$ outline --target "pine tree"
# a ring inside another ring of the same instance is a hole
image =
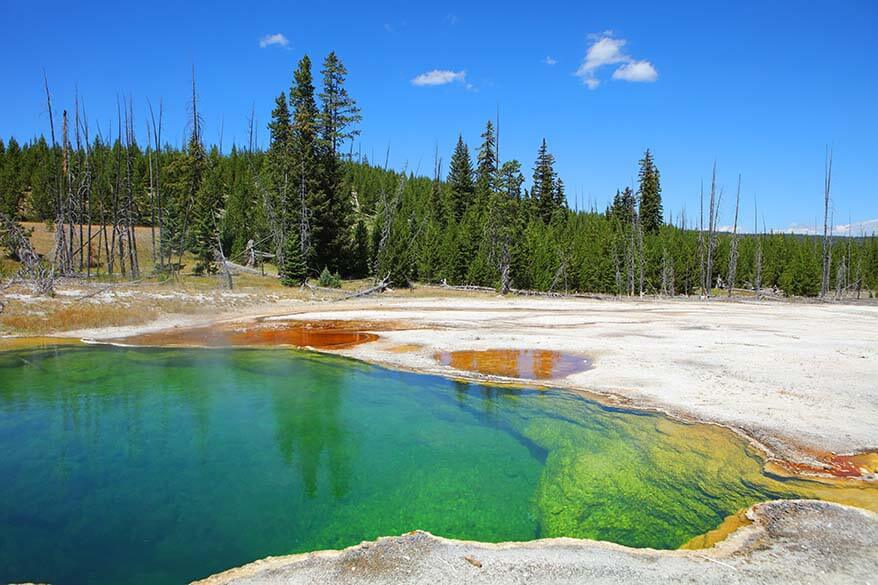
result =
[[[661,198],[661,191],[659,171],[655,164],[651,151],[647,149],[643,157],[639,162],[640,167],[639,174],[639,187],[640,205],[639,214],[645,233],[657,233],[663,222],[663,208]]]
[[[565,191],[564,184],[561,178],[557,176],[554,191],[554,199],[555,209],[558,210],[565,209],[567,206],[566,196]]]
[[[511,285],[514,241],[519,229],[516,220],[516,208],[519,203],[518,197],[512,196],[505,190],[495,190],[490,196],[484,230],[483,249],[479,252],[484,254],[488,261],[492,270],[490,284],[496,285],[501,293],[507,293]]]
[[[182,227],[182,219],[183,213],[180,203],[180,199],[176,198],[166,197],[163,209],[162,228],[159,239],[160,253],[169,263],[173,255],[181,253],[180,243]],[[102,224],[106,222],[102,217]],[[169,171],[168,175],[171,176]]]
[[[418,243],[418,278],[423,281],[428,282],[437,282],[442,272],[442,254],[441,243],[443,231],[439,223],[435,217],[430,217],[427,221],[421,237]]]
[[[344,86],[347,70],[333,51],[326,58],[323,65],[323,89],[320,95],[323,110],[319,113],[321,190],[326,196],[327,204],[325,212],[315,218],[319,228],[321,259],[330,266],[336,268],[345,265],[349,251],[351,206],[350,193],[343,181],[343,169],[339,153],[340,148],[346,140],[351,140],[359,134],[356,124],[361,120],[360,110]]]
[[[292,120],[292,171],[294,180],[292,185],[293,199],[297,202],[294,209],[295,225],[290,227],[299,232],[299,240],[303,257],[306,263],[310,263],[312,255],[317,263],[325,259],[326,252],[325,239],[320,228],[321,219],[329,212],[330,205],[326,194],[321,187],[317,136],[319,115],[315,100],[310,58],[306,54],[300,61],[294,73],[294,81],[290,93],[290,102],[293,109]]]
[[[555,211],[558,207],[557,186],[556,174],[554,170],[554,157],[548,152],[547,143],[543,138],[538,154],[534,169],[533,184],[530,195],[532,200],[535,204],[539,216],[546,224],[550,221]]]
[[[21,150],[17,141],[14,137],[9,140],[8,146],[4,148],[4,152],[0,160],[0,212],[4,213],[15,220],[18,216],[22,193]]]
[[[289,287],[301,285],[307,279],[307,266],[304,259],[297,233],[288,237],[283,248],[284,252],[279,271],[282,284]]]
[[[631,189],[628,187],[621,191],[617,190],[617,192],[610,207],[607,211],[608,218],[619,226],[625,227],[632,224],[636,210],[636,199]]]
[[[202,140],[201,118],[197,111],[197,104],[194,75],[193,74],[192,93],[192,126],[186,156],[186,179],[188,183],[186,187],[184,215],[181,235],[181,249],[187,248],[190,241],[190,225],[195,218],[190,218],[190,210],[195,207],[202,184],[208,163],[207,155]]]
[[[213,147],[209,160],[210,164],[206,173],[205,178],[196,195],[193,224],[193,251],[197,259],[197,263],[194,269],[196,274],[212,274],[216,271],[215,256],[219,241],[219,222],[224,204],[224,188],[220,155],[217,147]]]
[[[348,93],[344,85],[348,71],[333,50],[325,59],[322,68],[323,81],[323,89],[319,96],[323,106],[322,111],[319,116],[321,140],[325,143],[327,149],[333,156],[337,156],[341,146],[345,141],[350,140],[359,135],[359,130],[356,126],[362,119],[360,110],[355,101]]]
[[[450,218],[448,207],[445,196],[445,191],[440,176],[440,170],[438,160],[437,162],[434,177],[431,183],[429,197],[427,203],[428,206],[427,211],[430,216],[440,227],[444,227]]]
[[[500,170],[500,189],[509,199],[520,200],[522,197],[522,186],[524,182],[524,177],[521,172],[521,164],[516,160],[504,162]]]
[[[266,235],[266,228],[263,202],[255,185],[254,179],[255,155],[250,152],[242,152],[238,147],[233,145],[228,164],[230,175],[228,179],[229,191],[226,213],[221,224],[222,240],[225,247],[231,250],[231,256],[237,256],[245,250],[249,240],[262,241]]]
[[[476,190],[478,197],[486,199],[495,187],[497,177],[498,165],[496,158],[496,139],[492,122],[489,120],[486,125],[485,131],[481,134],[482,142],[477,157],[476,180]]]
[[[460,224],[459,237],[459,254],[458,258],[459,264],[456,271],[463,279],[466,284],[481,285],[488,285],[492,276],[483,243],[485,234],[483,215],[478,205],[472,205],[467,210]]]
[[[295,187],[292,150],[293,146],[292,127],[286,94],[282,92],[277,96],[268,127],[270,131],[270,144],[267,155],[266,177],[272,216],[269,220],[275,222],[276,246],[280,250],[285,240],[285,234],[293,229],[297,222],[298,214],[298,197],[293,196],[297,191]]]
[[[162,252],[169,264],[173,262],[172,255],[179,255],[178,262],[182,259],[183,252],[192,248],[192,225],[198,219],[195,215],[199,191],[203,183],[205,170],[208,161],[201,139],[200,118],[193,112],[193,124],[186,150],[177,154],[167,166],[166,180],[163,185],[163,194],[165,199],[163,229],[161,236]],[[113,150],[119,148],[118,140]]]
[[[44,137],[40,136],[28,150],[33,159],[26,170],[22,167],[21,172],[29,174],[31,176],[19,176],[18,183],[30,188],[29,207],[36,216],[43,219],[53,218],[56,204],[54,193],[57,178],[54,166],[50,163],[53,153]],[[14,139],[10,139],[7,145],[7,156],[13,145]],[[100,145],[100,140],[96,139],[96,144]],[[106,147],[101,149],[106,151]]]
[[[460,134],[451,159],[448,178],[450,189],[450,206],[456,220],[461,221],[467,208],[472,202],[475,190],[474,185],[472,163],[467,146],[464,142]]]
[[[408,287],[414,275],[415,265],[415,255],[411,245],[412,237],[410,221],[408,217],[398,212],[389,216],[390,224],[383,246],[376,255],[376,277],[389,276],[389,281],[393,286]]]
[[[340,288],[342,284],[341,279],[338,273],[333,273],[325,266],[318,277],[318,286],[330,288]]]

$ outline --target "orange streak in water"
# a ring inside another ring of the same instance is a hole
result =
[[[442,364],[459,370],[475,372],[483,374],[516,378],[545,380],[562,378],[574,373],[584,371],[591,366],[585,357],[572,354],[547,350],[517,350],[491,349],[493,350],[437,352],[434,358]]]
[[[224,324],[186,329],[178,329],[141,335],[121,340],[132,345],[225,347],[238,346],[288,346],[309,347],[325,349],[344,349],[363,343],[376,340],[379,336],[356,328],[357,322],[348,323],[335,321],[313,323],[293,322],[261,322],[245,324]]]

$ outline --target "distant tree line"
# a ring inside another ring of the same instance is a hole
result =
[[[327,55],[320,70],[320,89],[316,89],[309,57],[299,60],[289,90],[277,96],[268,127],[272,136],[267,150],[255,148],[252,114],[249,141],[224,152],[220,145],[205,146],[193,80],[187,143],[180,149],[163,143],[162,106],[147,112],[147,145],[136,142],[131,102],[120,104],[117,126],[110,136],[92,133],[78,103],[56,126],[47,92],[52,132],[21,146],[14,138],[0,142],[0,212],[13,220],[40,220],[55,226],[56,238],[55,264],[60,274],[91,274],[100,267],[111,274],[139,277],[135,226],[150,226],[156,272],[179,271],[185,253],[194,256],[196,274],[216,272],[220,258],[252,263],[255,255],[277,264],[283,283],[296,286],[310,276],[387,279],[398,287],[415,281],[523,290],[641,295],[715,294],[715,289],[749,289],[758,295],[772,288],[796,296],[862,296],[878,288],[878,240],[873,235],[839,238],[767,233],[756,225],[746,236],[738,222],[741,195],[738,187],[732,233],[717,228],[723,198],[714,173],[697,217],[665,221],[659,168],[650,149],[640,159],[637,184],[618,189],[607,210],[571,210],[546,140],[541,141],[528,179],[519,160],[500,160],[495,124],[487,121],[474,157],[461,136],[455,145],[444,178],[438,153],[430,178],[388,168],[348,151],[359,131],[360,109],[345,87],[347,71],[335,53]]]

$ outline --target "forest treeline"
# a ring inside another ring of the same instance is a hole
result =
[[[47,87],[50,133],[21,146],[14,138],[0,142],[0,213],[14,221],[44,221],[56,227],[53,268],[61,274],[140,274],[134,226],[151,226],[155,272],[172,275],[192,255],[196,274],[213,273],[226,258],[238,263],[275,262],[285,284],[295,285],[324,271],[349,278],[376,277],[402,287],[415,281],[541,291],[689,295],[731,287],[763,291],[774,288],[788,295],[870,296],[878,286],[878,240],[872,235],[842,238],[773,234],[740,225],[740,177],[734,201],[717,186],[716,171],[701,198],[699,216],[666,221],[662,204],[660,171],[649,149],[640,158],[637,184],[621,187],[606,210],[571,210],[546,140],[537,145],[534,164],[526,169],[519,160],[500,161],[495,125],[488,120],[474,151],[459,137],[445,171],[437,152],[432,176],[419,176],[407,169],[395,170],[353,154],[351,146],[358,133],[361,112],[345,87],[347,70],[334,52],[322,62],[318,90],[307,55],[298,62],[289,89],[277,95],[269,125],[271,140],[267,149],[254,148],[252,114],[248,144],[235,144],[225,153],[220,145],[206,145],[193,81],[187,142],[181,149],[164,143],[161,106],[146,111],[147,144],[137,142],[132,103],[120,103],[116,127],[110,135],[92,132],[78,104],[56,117]],[[720,213],[735,220],[731,232],[718,229]],[[18,252],[7,237],[1,242],[14,257]],[[825,198],[829,206],[829,174]]]

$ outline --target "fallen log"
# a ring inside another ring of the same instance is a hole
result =
[[[522,289],[510,289],[510,293],[521,296],[533,296],[556,297],[575,297],[579,295],[573,294],[561,293],[550,291],[541,291]]]
[[[311,291],[314,292],[318,291],[332,293],[341,293],[344,291],[340,288],[327,287],[316,285],[312,285],[306,282],[302,285],[307,288]]]
[[[508,293],[523,296],[536,296],[559,297],[575,297],[575,294],[568,294],[549,291],[540,291],[524,289],[518,289],[510,288]],[[454,290],[484,292],[489,292],[497,294],[501,294],[496,288],[473,285],[449,285],[444,278],[439,287]]]
[[[243,273],[267,276],[271,278],[276,278],[279,276],[266,275],[259,270],[254,268],[236,263],[226,259],[225,263],[229,270],[234,273]]]
[[[454,290],[470,291],[493,292],[498,292],[495,288],[473,285],[449,285],[445,279],[439,284],[442,288],[446,288]]]
[[[383,278],[379,283],[369,288],[354,292],[336,300],[339,301],[362,297],[378,292],[382,292],[389,288],[389,275]]]

